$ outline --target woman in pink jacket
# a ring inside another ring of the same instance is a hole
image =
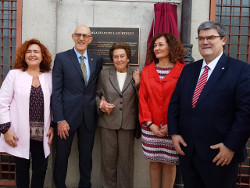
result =
[[[51,144],[53,137],[53,129],[50,125],[51,121],[50,98],[52,89],[51,73],[49,73],[51,65],[51,56],[47,48],[39,41],[35,39],[32,39],[25,42],[18,50],[14,66],[14,70],[10,70],[3,83],[0,92],[0,130],[1,134],[0,143],[0,152],[6,152],[15,156],[16,166],[16,183],[18,188],[28,188],[29,184],[30,154],[32,159],[32,171],[31,188],[43,188],[45,176],[48,163],[48,156],[50,152],[49,144]]]
[[[151,64],[143,68],[141,76],[141,82],[139,92],[139,117],[142,128],[142,145],[144,157],[150,161],[150,170],[151,188],[172,188],[174,184],[176,171],[176,165],[178,162],[178,154],[175,150],[171,139],[168,135],[167,118],[168,107],[171,96],[176,86],[177,81],[184,66],[184,64],[178,63],[183,59],[185,52],[184,48],[179,40],[174,35],[164,33],[156,35],[152,40],[148,52],[148,58]]]

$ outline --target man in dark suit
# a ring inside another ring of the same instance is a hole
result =
[[[213,21],[208,21],[201,24],[198,29],[198,43],[200,53],[204,59],[185,66],[178,81],[175,91],[172,96],[169,108],[168,117],[168,121],[169,135],[171,135],[175,147],[180,156],[180,165],[185,188],[232,188],[236,186],[236,181],[239,162],[245,161],[246,155],[246,150],[245,146],[250,134],[250,66],[245,63],[227,56],[223,53],[223,49],[226,42],[226,34],[225,27],[220,23]]]
[[[57,122],[56,155],[54,169],[54,182],[57,188],[66,188],[65,182],[69,156],[74,135],[77,133],[78,139],[79,161],[80,179],[79,184],[79,188],[90,188],[91,184],[90,179],[91,179],[92,159],[92,150],[94,141],[95,131],[97,124],[97,118],[95,94],[96,90],[97,79],[102,67],[103,59],[99,55],[92,53],[87,50],[87,47],[93,39],[89,26],[81,25],[77,26],[72,36],[72,38],[75,44],[74,48],[56,55],[52,75],[53,90],[52,95],[52,106],[54,121]]]

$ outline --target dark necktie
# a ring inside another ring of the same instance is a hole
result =
[[[86,86],[87,84],[87,70],[86,66],[84,62],[84,58],[86,57],[82,56],[81,57],[81,67],[84,79],[85,83]]]
[[[207,81],[208,76],[208,72],[209,68],[208,66],[205,66],[205,70],[204,71],[200,77],[195,90],[192,101],[192,107],[194,108],[202,91]]]

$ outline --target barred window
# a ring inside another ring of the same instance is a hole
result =
[[[0,187],[1,185],[10,186],[15,186],[16,184],[15,179],[15,166],[14,157],[8,154],[2,153],[1,152],[0,159]]]
[[[0,24],[1,40],[0,38],[1,43],[0,58],[0,86],[3,81],[9,70],[12,69],[15,58],[16,51],[16,47],[21,44],[21,28],[22,6],[22,0],[0,0],[1,19]],[[16,186],[15,179],[15,165],[13,157],[9,155],[4,153],[0,153],[0,186]]]
[[[210,20],[216,20],[224,24],[227,30],[228,34],[228,40],[226,46],[225,53],[232,57],[243,61],[249,64],[250,62],[250,4],[250,0],[211,0]],[[247,143],[247,148],[248,156],[245,162],[241,163],[239,167],[239,171],[237,184],[238,188],[250,188],[250,139]]]
[[[210,20],[216,20],[224,24],[227,30],[228,35],[228,39],[225,51],[228,55],[235,58],[243,61],[250,64],[250,55],[249,57],[250,49],[250,0],[211,0],[211,11]]]

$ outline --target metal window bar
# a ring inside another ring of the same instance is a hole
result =
[[[0,0],[0,35],[1,33],[0,42],[0,48],[1,46],[0,53],[0,86],[3,81],[9,70],[13,68],[14,58],[15,60],[16,47],[21,45],[21,30],[22,4],[22,0]],[[16,181],[14,157],[8,154],[4,153],[0,153],[0,187],[4,186],[16,186]]]
[[[236,0],[217,0],[216,3],[216,8],[211,7],[211,12],[212,14],[212,9],[216,9],[216,11],[214,19],[215,19],[223,23],[228,29],[228,36],[227,49],[226,53],[231,56],[235,58],[239,59],[249,64],[250,62],[250,28],[250,4],[249,0],[237,0],[237,5],[234,5],[234,4]],[[234,33],[236,32],[233,30],[238,30],[238,33]],[[229,23],[224,20],[228,20],[229,18]],[[238,11],[236,15],[236,10]],[[216,0],[212,0],[210,1],[214,1]],[[230,11],[227,10],[230,9]]]
[[[1,78],[1,83],[3,82],[4,78],[10,69],[12,69],[12,65],[14,57],[13,56],[13,50],[15,50],[15,46],[13,46],[13,39],[15,42],[15,36],[13,36],[13,33],[15,33],[16,27],[16,17],[13,15],[16,15],[16,5],[16,0],[2,0],[1,3],[1,28],[0,26],[1,32]]]
[[[226,26],[228,34],[228,39],[225,53],[237,59],[239,59],[249,64],[250,62],[250,4],[250,0],[211,0],[210,3],[211,7],[210,12],[210,20],[216,20],[222,22]],[[239,170],[237,182],[237,188],[250,188],[250,138],[247,143],[247,148],[248,156],[246,160],[239,165]],[[236,10],[238,11],[236,14]]]
[[[15,168],[14,157],[4,153],[1,153],[0,158],[0,185],[7,186],[16,186],[15,180],[16,178],[15,172]]]
[[[239,188],[249,188],[250,186],[250,154],[249,156],[250,152],[250,140],[247,144],[248,156],[246,161],[240,164],[239,168],[238,181],[237,183],[238,187]]]

